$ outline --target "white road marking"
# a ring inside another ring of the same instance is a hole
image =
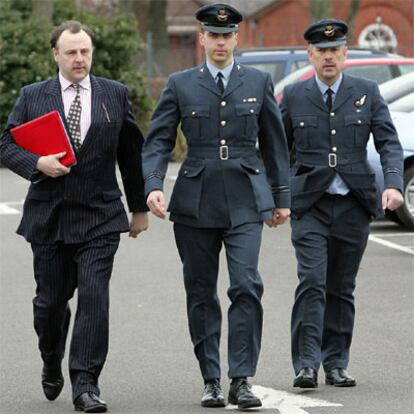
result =
[[[1,203],[0,204],[0,215],[20,215],[21,213],[21,211],[13,207],[11,207],[11,205],[15,205],[18,206],[23,204],[23,202],[3,202]]]
[[[256,385],[252,387],[253,392],[262,400],[262,409],[267,409],[278,410],[280,414],[310,414],[302,408],[316,407],[341,407],[344,405],[337,403],[333,403],[320,399],[308,397],[302,394],[291,393],[284,391],[277,390]],[[237,406],[228,404],[226,408],[228,410],[236,410]]]
[[[401,245],[385,240],[382,239],[376,236],[370,235],[369,238],[370,241],[374,242],[393,249],[404,252],[409,254],[414,255],[414,247],[401,246]]]
[[[375,237],[386,237],[384,238],[391,237],[410,237],[414,239],[414,233],[408,232],[402,232],[398,233],[375,233]]]

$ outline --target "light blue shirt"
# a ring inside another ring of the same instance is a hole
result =
[[[334,102],[341,83],[343,77],[342,72],[339,77],[334,84],[330,86],[325,84],[319,79],[317,75],[315,75],[315,80],[325,102],[326,102],[328,96],[326,92],[329,88],[333,91],[332,98],[332,102]],[[333,194],[346,195],[350,191],[348,186],[346,184],[338,174],[336,174],[333,180],[327,190],[328,193]]]
[[[225,89],[226,88],[229,81],[230,75],[234,66],[234,60],[232,61],[230,65],[227,66],[223,69],[218,68],[212,64],[207,60],[206,61],[206,65],[214,80],[217,84],[218,79],[217,75],[220,71],[223,75],[223,78],[222,78]]]

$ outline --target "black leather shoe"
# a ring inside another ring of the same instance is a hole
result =
[[[206,407],[224,407],[225,405],[224,396],[221,387],[219,379],[213,379],[215,380],[206,381],[205,386],[201,400],[201,406]]]
[[[239,409],[243,410],[244,409],[253,408],[262,406],[261,400],[256,396],[255,396],[251,390],[251,386],[248,382],[246,378],[236,378],[231,382],[229,393],[228,400],[230,404],[237,405]]]
[[[356,386],[356,381],[353,377],[349,375],[345,369],[341,368],[336,368],[325,372],[325,381],[326,385],[333,385],[337,387],[349,387]]]
[[[64,379],[62,373],[60,364],[56,366],[52,366],[45,363],[42,371],[41,378],[41,382],[44,393],[47,399],[53,401],[58,397],[62,390],[64,383]]]
[[[293,385],[294,387],[305,388],[318,388],[317,373],[313,368],[302,368],[298,373],[294,380]]]
[[[88,413],[98,413],[107,411],[107,406],[105,402],[98,398],[98,396],[92,392],[85,392],[75,399],[74,404],[75,411],[82,411]]]

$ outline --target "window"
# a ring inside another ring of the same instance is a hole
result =
[[[381,17],[377,17],[377,23],[369,25],[362,30],[359,36],[358,43],[360,47],[364,47],[371,48],[388,52],[395,52],[398,46],[398,42],[395,34],[392,28],[382,23]]]
[[[345,68],[343,71],[350,75],[360,77],[377,81],[378,85],[393,78],[391,71],[391,66],[384,64],[382,65],[377,65],[353,66]]]

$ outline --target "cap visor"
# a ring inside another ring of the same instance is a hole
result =
[[[341,46],[346,44],[346,40],[345,40],[341,39],[343,40],[329,41],[317,43],[313,43],[312,46],[319,48],[328,48]]]
[[[201,28],[202,30],[214,33],[220,33],[218,34],[235,32],[238,30],[238,27],[233,27],[219,26],[205,25],[201,25]]]

